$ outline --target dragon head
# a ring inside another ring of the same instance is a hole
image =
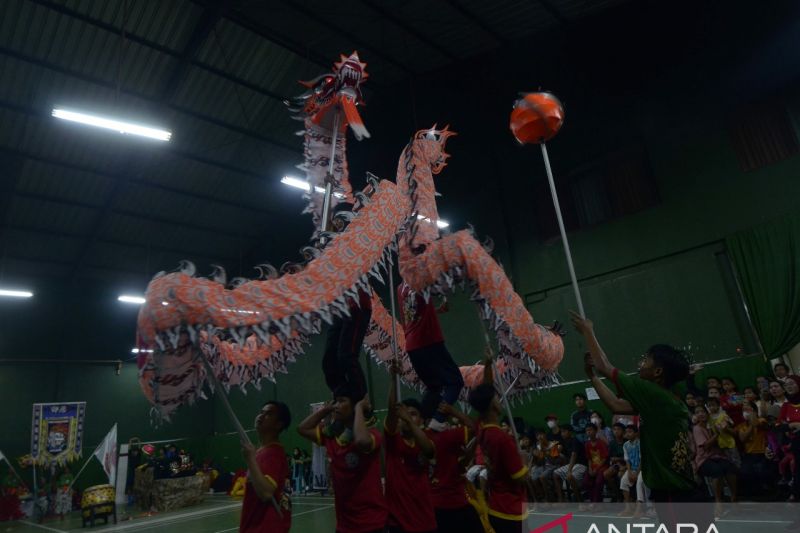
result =
[[[445,152],[445,146],[448,138],[457,135],[457,133],[449,130],[449,124],[442,129],[438,129],[435,123],[432,128],[418,131],[414,137],[414,143],[417,149],[418,153],[422,154],[426,162],[431,165],[431,171],[434,175],[440,173],[448,163],[446,161],[451,155]]]
[[[286,102],[292,112],[304,118],[309,117],[317,124],[329,121],[328,112],[346,101],[353,106],[364,104],[361,89],[361,85],[369,76],[366,71],[367,63],[361,62],[356,50],[350,56],[340,55],[340,61],[334,63],[332,72],[321,75],[309,81],[299,81],[307,89],[304,93]],[[346,117],[348,124],[350,119]]]

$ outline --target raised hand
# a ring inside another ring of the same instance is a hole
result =
[[[577,312],[570,310],[570,319],[573,326],[577,331],[583,335],[593,332],[593,322],[586,318],[581,317]]]

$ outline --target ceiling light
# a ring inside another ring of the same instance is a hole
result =
[[[172,135],[169,131],[110,118],[102,117],[81,112],[62,109],[54,108],[51,116],[61,119],[111,130],[118,131],[119,133],[136,135],[150,138],[162,141],[169,141]]]
[[[281,179],[281,183],[288,185],[292,187],[308,191],[310,190],[310,184],[305,180],[298,178],[290,176],[285,176]],[[322,194],[324,195],[325,189],[321,187],[315,186],[315,192]],[[342,194],[334,191],[333,195],[338,198],[342,198],[345,196]]]
[[[438,228],[445,228],[451,225],[447,222],[441,219],[440,219],[436,221],[436,224]],[[422,216],[423,215],[418,215],[417,217],[418,219],[423,220],[427,222],[432,222],[430,218]]]
[[[155,351],[152,349],[148,349],[132,348],[131,353],[135,354],[144,353],[152,353]]]
[[[144,304],[146,300],[144,297],[126,295],[122,295],[118,297],[118,301],[126,303],[135,304],[139,305]]]
[[[0,289],[0,296],[5,297],[25,298],[29,298],[33,296],[33,293],[29,291],[25,291],[4,289]]]

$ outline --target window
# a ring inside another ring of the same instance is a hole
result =
[[[745,172],[758,169],[779,161],[786,159],[798,153],[799,148],[797,135],[783,102],[769,101],[747,104],[734,112],[729,121],[729,128],[733,148],[741,169]]]
[[[574,171],[562,180],[555,179],[566,230],[570,231],[594,226],[659,204],[658,192],[644,147],[637,145],[606,156]],[[558,237],[559,233],[555,212],[546,179],[537,184],[536,195],[536,212],[541,241],[549,241]]]

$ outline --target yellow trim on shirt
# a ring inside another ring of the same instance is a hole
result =
[[[273,486],[275,488],[279,487],[278,486],[277,482],[269,475],[268,474],[264,474],[264,476],[268,482],[270,482]]]
[[[464,431],[464,443],[465,445],[469,443],[469,428],[465,425],[464,427],[463,425]]]
[[[506,520],[516,521],[520,521],[524,520],[528,517],[528,513],[527,508],[524,514],[518,515],[512,515],[503,513],[489,508],[487,513],[492,516]]]
[[[321,446],[322,444],[322,437],[321,432],[320,425],[317,425],[316,428],[316,443]]]
[[[523,466],[519,471],[511,476],[512,480],[516,480],[522,477],[528,473],[528,468],[527,466]]]

